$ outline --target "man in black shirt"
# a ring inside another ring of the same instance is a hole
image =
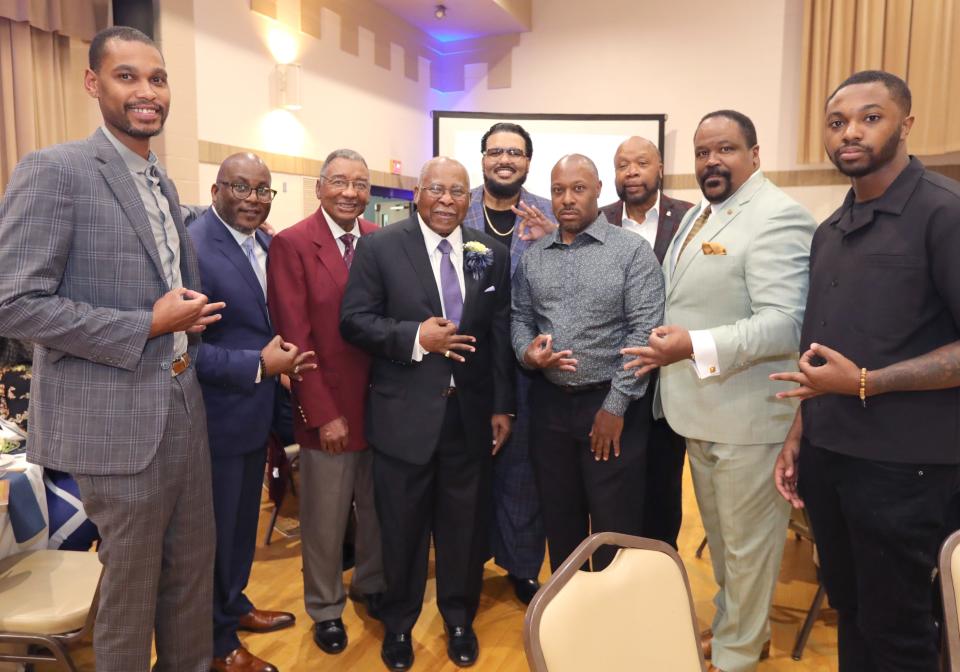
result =
[[[506,570],[519,600],[528,604],[540,586],[538,576],[545,554],[545,534],[528,447],[529,424],[528,392],[533,374],[517,366],[517,413],[510,438],[494,460],[492,500],[493,510],[490,529],[490,552],[497,564]],[[533,140],[523,127],[515,123],[501,122],[493,125],[481,138],[483,184],[472,190],[469,208],[463,226],[483,231],[510,248],[512,274],[532,240],[556,229],[550,200],[528,192],[523,186],[527,178],[533,151]]]
[[[957,488],[960,453],[960,264],[960,184],[928,170],[907,152],[906,140],[915,119],[910,115],[910,91],[902,80],[884,71],[854,73],[829,96],[825,112],[825,147],[834,165],[853,182],[844,204],[819,227],[812,243],[808,302],[801,340],[800,372],[776,374],[772,378],[799,383],[799,388],[779,394],[804,400],[776,464],[774,476],[779,492],[796,507],[807,506],[820,554],[822,577],[832,604],[839,611],[839,670],[936,671],[939,666],[931,586],[938,548],[944,537],[948,501]]]

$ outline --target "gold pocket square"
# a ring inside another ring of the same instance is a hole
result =
[[[702,251],[704,255],[726,255],[727,253],[725,247],[721,243],[713,242],[704,242],[702,245]]]

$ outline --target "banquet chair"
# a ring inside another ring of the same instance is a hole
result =
[[[19,553],[0,560],[0,645],[13,645],[27,648],[24,653],[0,652],[0,661],[30,664],[42,662],[56,663],[58,669],[73,672],[77,669],[67,649],[91,632],[95,616],[102,567],[96,554],[76,551],[41,550]]]
[[[524,626],[524,643],[527,660],[533,672],[664,670],[675,672],[703,672],[705,665],[699,642],[699,631],[688,580],[682,561],[673,548],[659,541],[616,533],[604,532],[592,535],[582,542],[536,594],[527,611]],[[620,547],[612,562],[600,572],[579,571],[596,550],[606,544]]]
[[[942,627],[945,644],[943,648],[945,660],[942,669],[949,672],[960,672],[960,616],[958,616],[958,604],[960,604],[960,549],[960,530],[954,532],[946,539],[941,548],[939,558],[939,570],[943,607],[943,622]]]

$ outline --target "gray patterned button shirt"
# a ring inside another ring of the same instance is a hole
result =
[[[650,330],[662,324],[665,296],[663,274],[653,250],[643,238],[609,223],[602,215],[568,245],[562,242],[559,229],[535,242],[522,257],[513,281],[512,304],[512,341],[516,355],[521,362],[527,347],[538,334],[552,334],[554,351],[571,350],[578,361],[576,373],[547,368],[544,373],[549,382],[562,386],[574,386],[611,381],[611,389],[603,404],[604,410],[622,417],[632,400],[640,398],[647,391],[647,377],[638,378],[621,367],[632,358],[619,354],[622,347],[647,345]]]

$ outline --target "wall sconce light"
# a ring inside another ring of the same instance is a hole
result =
[[[301,96],[301,68],[299,64],[290,63],[288,64],[276,64],[274,74],[274,84],[277,107],[294,111],[302,109]]]
[[[434,17],[438,20],[445,18],[447,9],[445,5],[439,4],[435,6]]]

